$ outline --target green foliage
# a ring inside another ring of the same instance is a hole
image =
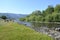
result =
[[[29,17],[23,18],[24,19],[27,21],[28,19],[29,21],[33,21],[46,22],[60,22],[60,5],[56,5],[55,7],[51,6],[47,6],[49,7],[45,10],[41,12],[42,11],[37,10],[32,12],[33,13],[27,16]],[[27,18],[27,20],[26,19]]]
[[[35,11],[33,11],[31,15],[37,15],[35,16],[41,15],[41,11],[37,10]]]
[[[54,10],[56,13],[60,13],[60,5],[59,4],[55,6],[57,7],[54,8]]]
[[[42,11],[42,16],[45,17],[46,16],[46,12],[44,11]]]
[[[54,13],[52,14],[53,18],[52,16],[53,20],[53,21],[60,22],[60,13]]]
[[[25,19],[24,18],[20,18],[20,21],[24,21]]]
[[[52,6],[47,6],[49,7],[45,10],[46,14],[52,14],[54,11],[54,7]]]

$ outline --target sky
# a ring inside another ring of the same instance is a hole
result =
[[[60,0],[0,0],[0,13],[9,13],[22,14],[29,14],[34,11],[37,10],[41,10],[41,11],[47,8],[49,4],[50,5],[56,6],[54,5],[59,4],[60,4]]]

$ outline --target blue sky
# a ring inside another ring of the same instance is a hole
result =
[[[56,4],[60,4],[60,0],[0,0],[0,13],[14,13],[18,14],[16,13],[21,14],[29,14],[33,11],[38,10],[42,10],[46,9],[48,5],[52,5],[55,6]]]

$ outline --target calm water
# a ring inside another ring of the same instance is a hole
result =
[[[17,21],[19,24],[22,24],[31,28],[35,30],[40,32],[40,30],[49,29],[54,29],[60,27],[60,23],[53,23],[55,22],[46,23],[42,22],[44,23],[40,22],[29,22]]]

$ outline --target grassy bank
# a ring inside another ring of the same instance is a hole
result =
[[[46,35],[44,35],[33,30],[29,28],[24,26],[25,25],[20,25],[16,23],[10,22],[6,22],[0,21],[0,40],[54,40],[52,38]]]

